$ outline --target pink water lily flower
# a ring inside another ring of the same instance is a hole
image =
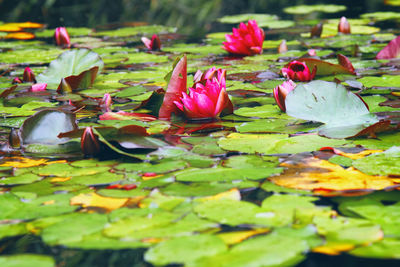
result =
[[[65,47],[69,48],[70,46],[70,38],[66,28],[64,27],[57,27],[55,30],[54,38],[57,46]]]
[[[157,36],[159,35],[154,34],[151,39],[151,40],[145,37],[142,37],[141,39],[142,41],[148,49],[152,51],[156,51],[161,49],[161,42],[159,37]]]
[[[287,67],[281,69],[282,75],[292,80],[303,82],[307,82],[313,80],[316,74],[317,69],[318,68],[314,67],[312,72],[310,72],[310,70],[307,65],[303,62],[297,61],[296,60],[291,62],[287,65]]]
[[[184,113],[187,118],[194,119],[217,118],[224,109],[232,107],[232,104],[226,91],[226,71],[219,69],[213,68],[204,73],[196,73],[197,77],[195,75],[195,82],[192,88],[189,88],[189,94],[183,91],[179,101],[174,101],[174,104]]]
[[[249,20],[247,25],[243,23],[240,23],[239,28],[232,28],[233,34],[229,34],[225,35],[227,41],[223,43],[223,49],[233,54],[242,55],[247,55],[262,54],[262,47],[265,36],[264,31],[258,27],[256,20]]]
[[[285,112],[286,110],[285,103],[285,99],[286,97],[289,93],[291,91],[296,87],[296,85],[292,80],[288,80],[279,85],[273,89],[273,95],[277,104],[282,111]]]
[[[203,72],[199,70],[195,73],[194,78],[194,86],[196,83],[200,83],[204,85],[205,85],[207,80],[211,80],[215,78],[219,82],[222,87],[226,87],[226,70],[224,69],[216,69],[216,67],[215,67],[210,68],[210,69],[203,73]]]

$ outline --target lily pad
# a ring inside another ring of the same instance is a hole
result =
[[[320,81],[314,81],[307,84],[298,85],[295,90],[291,91],[288,95],[285,101],[287,115],[307,120],[316,121],[326,123],[320,129],[319,134],[325,136],[333,138],[344,138],[354,136],[362,130],[378,121],[377,117],[370,113],[363,101],[355,94],[347,91],[343,86],[328,82]]]
[[[314,12],[335,13],[343,11],[347,9],[347,7],[343,5],[324,4],[326,5],[301,5],[284,8],[284,12],[290,14],[297,14],[295,15],[302,14],[308,14]]]
[[[76,50],[70,50],[63,53],[58,58],[51,62],[47,70],[37,76],[37,81],[40,83],[47,83],[50,90],[51,89],[56,89],[60,83],[62,78],[65,78],[71,76],[78,76],[84,72],[90,70],[95,67],[98,67],[97,71],[94,76],[102,71],[104,64],[98,54],[91,51],[87,49],[78,49]]]

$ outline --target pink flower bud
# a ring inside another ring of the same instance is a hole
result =
[[[313,27],[312,26],[311,33],[311,37],[321,37],[321,36],[323,29],[323,23],[318,23],[318,24]]]
[[[55,41],[57,46],[60,46],[64,48],[69,48],[70,46],[70,38],[67,31],[65,27],[59,27],[55,29],[55,33],[54,35]]]
[[[350,34],[351,32],[350,25],[347,19],[343,15],[340,20],[338,26],[338,32],[341,33],[346,34]]]
[[[17,84],[22,83],[22,81],[19,77],[15,77],[12,82],[12,84]]]
[[[264,31],[258,27],[256,20],[249,20],[247,25],[243,23],[240,23],[239,28],[232,28],[233,34],[229,34],[225,35],[227,41],[222,43],[225,46],[221,47],[232,54],[242,55],[246,55],[248,56],[256,54],[261,54],[263,49],[262,47],[265,36]]]
[[[101,107],[103,112],[111,112],[112,99],[109,93],[105,93],[101,101],[100,102],[100,107]]]
[[[303,62],[297,61],[291,61],[287,66],[287,67],[281,69],[282,75],[292,80],[303,82],[307,82],[312,80],[315,77],[317,69],[315,66],[311,74],[309,67]]]
[[[283,82],[283,84],[279,85],[273,89],[273,95],[275,99],[276,102],[281,110],[285,112],[286,110],[285,103],[285,99],[289,92],[293,90],[294,89],[296,85],[292,80],[288,80],[288,81]]]
[[[36,83],[38,84],[33,84],[30,89],[29,91],[34,92],[38,92],[45,91],[47,86],[47,83]]]
[[[81,140],[81,146],[82,152],[86,155],[95,155],[99,153],[100,151],[100,145],[98,137],[93,132],[92,128],[90,127],[86,127],[82,135]]]
[[[150,41],[148,38],[144,37],[141,38],[142,41],[149,50],[156,51],[161,49],[161,42],[159,38],[155,33],[152,37],[152,38]]]
[[[28,67],[27,66],[24,70],[23,77],[23,82],[31,82],[36,83],[35,75],[34,74],[32,70]]]

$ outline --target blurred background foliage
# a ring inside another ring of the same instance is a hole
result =
[[[223,27],[219,25],[214,25],[216,18],[226,15],[245,13],[261,13],[276,14],[284,18],[292,18],[282,12],[284,7],[303,4],[339,4],[348,6],[348,10],[340,14],[349,17],[358,17],[358,15],[366,12],[391,10],[391,6],[384,6],[383,0],[339,0],[335,1],[289,0],[111,0],[4,0],[0,0],[0,21],[8,22],[29,21],[47,23],[50,28],[61,26],[82,26],[94,28],[100,25],[117,22],[138,21],[177,27],[179,32],[194,37],[200,37],[209,31],[221,30],[214,27]],[[332,14],[334,18],[339,14]]]

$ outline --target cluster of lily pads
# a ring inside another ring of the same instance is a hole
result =
[[[43,244],[64,249],[95,250],[130,250],[144,254],[144,261],[154,265],[183,264],[187,266],[293,266],[306,259],[309,252],[335,255],[346,253],[360,257],[395,259],[400,257],[400,234],[397,229],[400,198],[397,189],[400,185],[399,148],[395,146],[398,139],[399,106],[398,68],[399,38],[387,30],[378,28],[382,21],[398,22],[400,14],[388,12],[365,14],[358,19],[280,21],[275,15],[249,14],[222,17],[219,22],[240,26],[229,33],[211,33],[200,43],[189,43],[173,28],[157,25],[141,25],[102,29],[68,28],[25,30],[35,36],[30,40],[18,41],[0,40],[0,88],[2,157],[0,163],[0,243],[10,255],[0,256],[0,264],[36,262],[40,266],[52,266],[61,260],[59,255],[15,255],[6,248],[11,240],[28,235],[39,236]],[[300,8],[287,10],[293,14],[305,9]],[[317,6],[317,11],[325,12],[324,6]],[[2,24],[4,30],[16,25]],[[29,23],[17,26],[28,29]]]

